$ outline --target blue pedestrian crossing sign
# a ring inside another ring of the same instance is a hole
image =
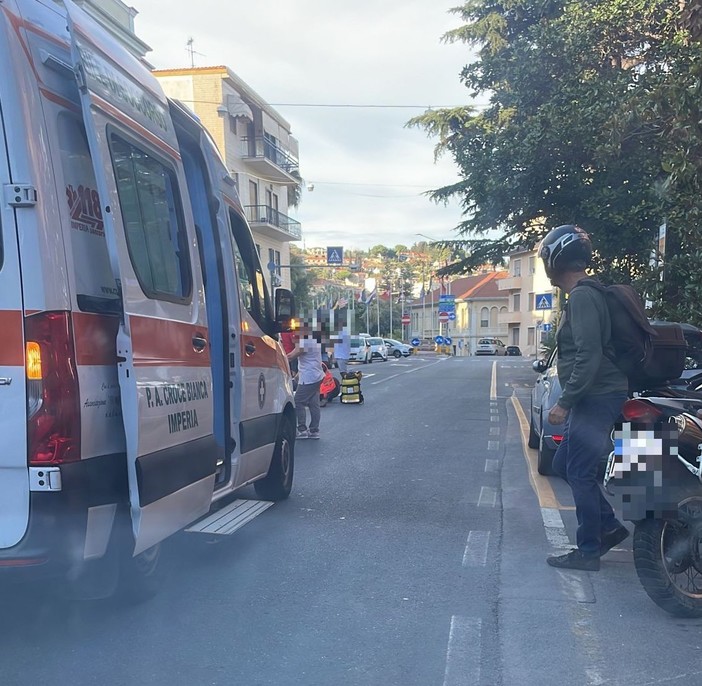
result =
[[[537,294],[535,297],[535,310],[551,310],[553,305],[552,306],[553,293],[544,293],[542,294]]]
[[[335,247],[327,247],[327,265],[343,265],[343,246],[337,246]]]

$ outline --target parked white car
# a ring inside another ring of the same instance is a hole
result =
[[[387,362],[388,356],[388,352],[385,343],[383,339],[379,337],[369,337],[368,340],[371,350],[371,359],[380,359]]]
[[[506,355],[506,348],[503,342],[495,338],[482,338],[478,342],[475,353],[477,355]]]

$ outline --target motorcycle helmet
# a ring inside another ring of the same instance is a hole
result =
[[[538,256],[543,260],[545,269],[547,274],[564,271],[572,263],[583,262],[585,267],[590,266],[592,255],[592,245],[588,235],[584,230],[575,225],[562,225],[551,230],[542,240],[538,249]]]

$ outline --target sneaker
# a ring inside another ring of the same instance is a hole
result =
[[[311,439],[319,439],[320,437],[320,432],[318,431],[314,432],[310,431],[308,437]]]
[[[623,541],[629,536],[629,532],[625,526],[621,525],[620,526],[608,532],[604,532],[601,537],[600,557],[604,555],[614,547]]]
[[[308,439],[310,436],[307,430],[298,430],[296,434],[296,439],[299,440],[304,439]]]
[[[585,555],[578,549],[574,549],[564,555],[548,557],[546,561],[550,566],[567,569],[574,569],[588,571],[599,571],[600,567],[600,560],[598,555]]]

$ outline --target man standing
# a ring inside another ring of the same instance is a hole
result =
[[[297,439],[319,439],[320,405],[320,387],[324,374],[322,367],[321,348],[321,340],[317,340],[313,335],[311,327],[308,322],[303,322],[300,329],[300,335],[293,351],[287,354],[289,361],[298,360],[298,381],[295,398],[297,421]],[[306,408],[309,408],[310,415],[309,432],[307,425]]]
[[[339,339],[334,346],[334,359],[336,362],[340,373],[345,374],[348,369],[348,363],[350,356],[350,332],[348,327],[344,326],[339,335]]]
[[[603,293],[581,281],[589,278],[585,271],[591,262],[592,245],[586,232],[574,225],[564,225],[554,229],[545,236],[539,247],[539,254],[551,283],[569,295],[556,336],[558,352],[557,369],[562,394],[551,410],[548,419],[554,425],[565,424],[563,438],[553,460],[553,470],[568,482],[573,493],[578,524],[577,535],[577,548],[566,554],[547,558],[547,563],[553,567],[598,571],[600,567],[600,557],[628,536],[628,530],[617,520],[611,507],[604,497],[597,481],[597,468],[602,455],[606,453],[611,430],[626,399],[628,387],[627,378],[615,364],[609,310]]]

